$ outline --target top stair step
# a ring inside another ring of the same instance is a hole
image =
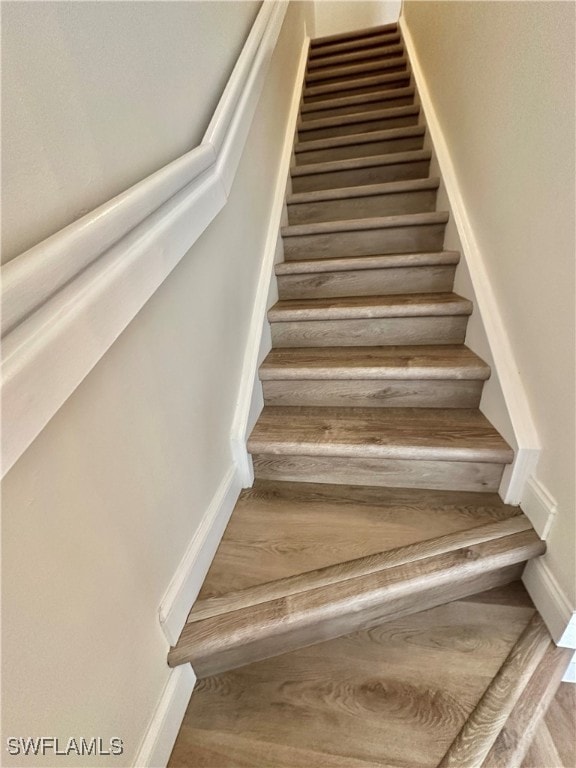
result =
[[[389,24],[376,26],[325,36],[319,37],[312,39],[310,45],[312,50],[318,51],[326,45],[348,41],[365,40],[388,33],[393,34],[398,32],[398,23],[391,23]]]
[[[393,45],[401,42],[401,34],[397,31],[392,31],[364,38],[348,40],[327,44],[317,47],[311,47],[309,57],[311,62],[324,57],[346,52],[370,48],[377,46]]]

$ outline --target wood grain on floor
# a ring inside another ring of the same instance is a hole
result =
[[[534,609],[519,585],[497,590],[495,600],[481,596],[457,601],[376,627],[286,654],[199,682],[187,712],[169,764],[172,768],[187,766],[198,768],[297,768],[305,766],[328,768],[375,766],[413,768],[437,766],[531,619]]]

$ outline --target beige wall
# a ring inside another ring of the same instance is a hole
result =
[[[171,161],[199,143],[261,4],[257,0],[184,2],[151,2],[135,1],[41,2],[2,2],[2,261],[7,261]]]
[[[403,12],[413,38],[457,174],[462,192],[502,314],[543,446],[537,478],[558,502],[558,515],[548,542],[547,561],[569,599],[576,605],[575,527],[574,376],[575,201],[574,168],[575,91],[574,4],[562,2],[416,2],[406,1]]]
[[[316,36],[320,37],[375,26],[396,22],[400,14],[401,0],[314,0],[316,28]]]
[[[159,627],[158,605],[218,485],[232,463],[229,438],[252,307],[294,79],[304,33],[304,7],[297,2],[289,8],[228,204],[139,314],[6,476],[3,489],[3,727],[4,735],[121,736],[127,748],[122,758],[106,758],[106,765],[130,766],[169,673],[166,664],[167,643]],[[62,758],[41,758],[12,764],[60,765]],[[65,764],[101,764],[103,759],[83,758]]]

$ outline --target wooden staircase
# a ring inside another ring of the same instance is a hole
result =
[[[513,459],[513,451],[479,410],[483,384],[490,374],[489,366],[463,344],[472,303],[452,291],[459,253],[443,248],[448,212],[435,210],[439,179],[429,177],[431,152],[424,148],[425,132],[399,31],[395,25],[312,41],[287,201],[288,225],[283,228],[284,261],[276,266],[279,300],[269,311],[273,348],[259,370],[266,405],[248,441],[257,481],[242,494],[201,592],[168,659],[170,666],[191,662],[200,678],[319,643],[517,581],[526,561],[543,554],[545,547],[519,509],[507,506],[496,496],[504,469]],[[482,761],[464,763],[457,748],[441,765],[480,765]],[[541,646],[548,648],[549,638],[541,622],[535,631]]]

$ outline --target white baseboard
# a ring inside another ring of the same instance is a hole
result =
[[[244,488],[253,484],[252,462],[246,448],[246,441],[251,409],[255,401],[253,396],[261,343],[263,325],[266,320],[267,303],[275,258],[277,253],[280,227],[285,201],[287,179],[289,172],[306,66],[310,39],[306,37],[303,42],[289,109],[288,118],[281,153],[281,158],[261,265],[249,329],[247,346],[245,351],[236,409],[231,432],[231,449],[241,475]]]
[[[227,471],[213,497],[174,575],[160,604],[159,611],[160,624],[170,645],[174,645],[177,641],[191,607],[199,592],[242,488],[241,478],[236,466],[232,466]]]
[[[562,677],[562,682],[566,682],[576,684],[576,655],[572,661],[569,665],[563,678]]]
[[[522,579],[527,590],[538,611],[544,620],[556,644],[563,647],[576,649],[576,609],[564,592],[545,561],[545,556],[527,563]]]
[[[539,536],[544,540],[547,538],[554,520],[557,510],[557,504],[555,500],[542,483],[533,476],[531,476],[526,483],[523,496],[520,503],[521,508],[532,524]]]
[[[422,66],[412,36],[405,19],[401,16],[400,25],[404,42],[410,61],[413,75],[449,202],[452,216],[461,242],[463,255],[467,264],[474,292],[475,306],[481,316],[518,447],[513,464],[506,472],[499,492],[507,503],[517,505],[522,498],[525,484],[534,470],[541,448],[529,401],[520,372],[482,252],[469,216],[458,177]]]
[[[168,681],[161,695],[133,764],[133,768],[164,768],[167,764],[177,736],[196,681],[196,677],[190,664],[185,664],[171,670]]]

